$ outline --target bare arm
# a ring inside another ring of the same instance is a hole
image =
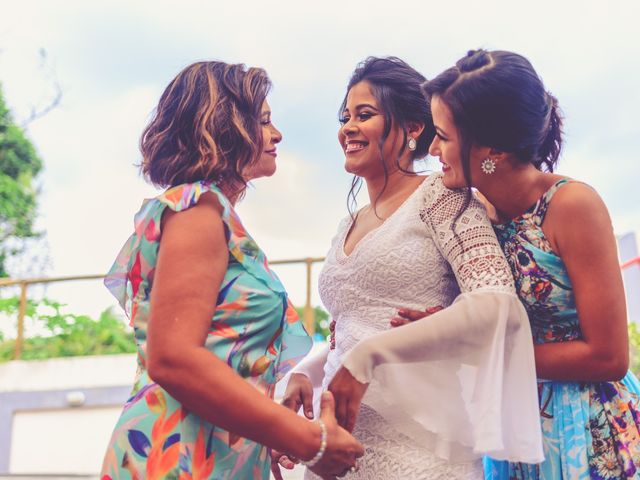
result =
[[[302,418],[259,393],[223,361],[206,349],[204,345],[215,309],[215,301],[227,267],[228,253],[220,207],[215,196],[205,194],[197,205],[177,214],[168,210],[163,219],[163,231],[152,293],[147,349],[149,375],[186,407],[211,423],[270,447],[291,453],[303,459],[310,459],[317,452],[321,437],[319,426]],[[357,442],[328,424],[329,445],[344,442],[346,459],[357,450]]]
[[[572,183],[558,190],[550,206],[543,228],[554,249],[561,257],[567,269],[573,287],[583,340],[535,345],[536,368],[539,378],[563,380],[588,381],[617,381],[625,375],[628,367],[628,340],[625,296],[610,217],[602,200],[591,188],[579,183]]]

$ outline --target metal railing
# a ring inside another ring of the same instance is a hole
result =
[[[45,284],[81,280],[86,280],[103,279],[106,274],[96,274],[92,275],[86,275],[55,277],[41,277],[25,279],[14,279],[0,278],[0,287],[20,286],[20,294],[17,323],[17,331],[13,359],[21,359],[24,340],[24,330],[25,318],[27,307],[27,293],[29,285],[40,284]],[[309,257],[300,259],[292,259],[269,261],[270,265],[298,264],[303,263],[306,267],[306,292],[305,303],[303,313],[303,322],[308,333],[313,335],[315,322],[314,313],[311,302],[312,264],[324,261],[324,257]]]
[[[105,277],[104,274],[70,276],[60,277],[45,277],[26,279],[0,279],[0,287],[20,286],[20,297],[17,324],[17,332],[14,350],[14,359],[18,359],[21,357],[24,340],[24,322],[27,305],[27,292],[29,285],[38,284],[45,284],[78,280],[84,280],[101,279]],[[311,302],[312,264],[324,261],[324,257],[308,257],[306,258],[269,261],[270,265],[275,265],[296,264],[303,263],[306,267],[306,292],[305,303],[303,313],[303,322],[309,334],[313,335],[315,322],[314,313]],[[620,268],[623,270],[632,266],[636,265],[640,266],[640,256],[620,264]]]

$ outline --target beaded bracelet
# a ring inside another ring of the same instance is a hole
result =
[[[321,443],[318,451],[312,459],[308,461],[301,461],[302,464],[308,467],[312,467],[318,463],[322,457],[326,449],[327,443],[327,431],[326,427],[324,423],[321,419],[316,420],[321,429]]]

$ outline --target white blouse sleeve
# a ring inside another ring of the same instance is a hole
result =
[[[329,351],[329,343],[327,342],[314,352],[309,354],[292,369],[291,373],[297,373],[302,374],[308,377],[314,389],[321,388],[324,377],[324,367],[326,363]]]
[[[441,173],[429,177],[428,193],[421,216],[443,256],[452,267],[462,292],[448,308],[408,325],[376,334],[359,342],[344,359],[343,364],[358,381],[370,384],[363,402],[375,409],[393,426],[439,456],[452,461],[461,461],[488,455],[499,460],[537,463],[543,460],[543,454],[532,337],[527,315],[515,292],[511,272],[482,205],[473,197],[465,210],[466,196],[464,191],[452,191],[443,186]]]

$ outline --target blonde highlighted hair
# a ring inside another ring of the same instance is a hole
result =
[[[262,68],[247,68],[242,64],[231,64],[215,61],[194,63],[182,70],[167,86],[161,97],[152,119],[141,136],[140,147],[143,158],[141,166],[142,173],[152,183],[163,188],[203,180],[225,185],[236,193],[242,193],[247,185],[242,173],[258,160],[263,149],[260,115],[262,106],[272,84]]]

